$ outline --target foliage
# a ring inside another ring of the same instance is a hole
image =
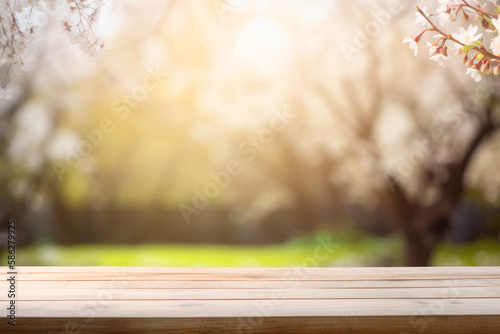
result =
[[[316,264],[321,267],[330,266],[399,266],[403,264],[402,251],[403,243],[401,239],[395,237],[391,238],[374,237],[352,232],[335,230],[337,231],[324,231],[314,235],[291,240],[283,244],[256,246],[201,244],[169,244],[117,245],[85,245],[63,246],[46,243],[26,247],[18,251],[19,262],[25,265],[88,265],[111,266],[188,266],[261,267],[308,266]],[[460,245],[445,243],[438,247],[432,264],[439,266],[460,265],[500,265],[500,244],[494,240],[487,239],[468,244]],[[328,239],[337,245],[335,251],[326,259],[315,258],[315,250],[318,246],[318,238]]]

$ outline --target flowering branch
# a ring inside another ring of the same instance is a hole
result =
[[[438,14],[426,14],[427,7],[417,7],[417,17],[415,22],[428,27],[414,38],[409,37],[402,40],[405,43],[409,42],[410,48],[414,50],[416,56],[420,47],[419,42],[423,34],[428,31],[433,31],[439,33],[433,37],[437,40],[433,43],[426,42],[430,48],[429,53],[430,59],[438,62],[441,64],[448,60],[448,50],[446,43],[450,41],[455,43],[456,55],[464,54],[462,61],[468,68],[466,74],[470,74],[473,79],[480,81],[482,76],[491,74],[500,75],[500,38],[498,34],[500,23],[498,12],[500,12],[500,8],[495,1],[489,1],[496,7],[496,12],[491,12],[487,10],[487,5],[481,5],[477,0],[475,5],[471,5],[467,0],[439,0],[441,5],[438,9]],[[496,37],[492,38],[489,50],[483,43],[483,33],[477,34],[479,27],[471,24],[466,30],[461,26],[458,33],[446,33],[435,24],[429,17],[436,15],[440,18],[440,25],[445,25],[447,22],[456,20],[459,13],[463,13],[463,18],[465,22],[469,21],[470,15],[474,15],[476,20],[481,20],[481,26],[488,32],[496,33]],[[475,54],[470,54],[473,50]]]
[[[465,47],[467,45],[460,41],[454,38],[453,38],[452,34],[448,34],[448,36],[433,23],[417,5],[417,10],[425,19],[432,27],[432,29],[426,29],[426,31],[430,30],[435,31],[442,35],[446,39],[448,39],[452,41]],[[476,46],[471,49],[484,54],[493,59],[495,59],[500,60],[500,57],[495,55],[487,50],[483,45],[479,46]]]
[[[4,89],[10,83],[10,75],[21,65],[21,70],[28,70],[24,63],[28,57],[36,53],[36,48],[34,44],[35,35],[40,25],[32,19],[33,13],[46,15],[45,7],[57,7],[61,0],[0,0],[0,69],[6,78],[5,82],[0,82],[0,100],[10,99],[12,95],[12,89]],[[103,0],[65,0],[65,8],[68,12],[62,23],[63,29],[68,36],[71,42],[79,45],[82,51],[94,57],[98,56],[104,48],[104,44],[101,38],[96,36],[92,28],[97,20],[104,2]]]

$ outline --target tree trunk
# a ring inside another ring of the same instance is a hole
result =
[[[430,266],[431,256],[435,246],[426,242],[430,238],[426,238],[424,234],[418,233],[405,233],[406,258],[407,266]]]
[[[454,206],[445,211],[443,211],[441,215],[432,217],[424,213],[420,213],[419,218],[414,220],[415,223],[405,230],[406,259],[408,266],[427,266],[431,265],[431,258],[434,251],[438,244],[444,240],[450,227],[450,218],[454,208]]]

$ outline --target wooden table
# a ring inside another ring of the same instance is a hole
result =
[[[71,333],[104,332],[127,333],[311,333],[465,333],[500,333],[500,267],[360,268],[211,268],[113,267],[16,267],[15,299],[16,327],[8,325],[7,309],[13,299],[8,297],[10,275],[7,267],[0,267],[5,278],[0,283],[1,308],[4,313],[0,325],[0,333]]]

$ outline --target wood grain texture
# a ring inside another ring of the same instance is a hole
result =
[[[271,267],[260,268],[240,267],[231,267],[227,268],[221,267],[111,267],[107,266],[97,267],[88,267],[54,266],[48,267],[38,266],[26,266],[16,268],[19,274],[42,274],[47,273],[53,275],[76,274],[110,274],[114,276],[122,274],[154,275],[154,274],[165,275],[179,274],[184,275],[198,275],[211,274],[211,278],[226,275],[241,277],[249,274],[253,278],[266,278],[265,275],[272,275],[279,279],[288,279],[302,276],[307,279],[314,280],[322,280],[326,278],[330,280],[337,278],[342,279],[354,279],[358,280],[365,279],[420,279],[457,278],[499,278],[500,272],[500,267],[375,267],[364,267],[342,268],[324,267],[320,268],[306,267],[275,268]]]
[[[16,300],[23,301],[29,300],[34,301],[95,300],[97,295],[105,297],[112,294],[113,300],[190,300],[194,299],[207,300],[235,300],[272,299],[278,297],[284,299],[356,299],[360,298],[367,299],[422,299],[443,298],[445,291],[441,288],[381,288],[359,289],[355,288],[349,289],[342,288],[330,289],[288,289],[284,288],[274,289],[247,289],[243,288],[235,289],[120,289],[119,293],[105,289],[80,289],[65,289],[63,293],[54,294],[53,289],[21,289]],[[446,293],[448,299],[483,298],[500,297],[500,287],[457,287]],[[0,301],[8,301],[7,295],[0,295]]]
[[[0,332],[25,333],[83,333],[92,332],[137,333],[333,333],[500,333],[500,267],[366,268],[172,268],[150,267],[18,267],[16,278],[16,327],[8,326],[6,316],[0,324]],[[7,296],[9,281],[2,279],[0,287],[6,293],[0,293],[0,306],[5,310],[10,300]],[[6,278],[8,269],[3,266],[0,270]]]
[[[282,288],[291,289],[304,288],[321,289],[344,288],[391,288],[395,287],[399,288],[406,287],[412,288],[435,287],[442,288],[465,287],[496,287],[500,286],[500,279],[459,279],[437,280],[394,280],[360,281],[352,280],[340,281],[336,280],[330,281],[316,281],[298,280],[280,281],[258,280],[236,281],[207,280],[187,281],[170,280],[150,281],[139,281],[121,280],[119,277],[112,280],[98,281],[59,281],[46,280],[42,281],[17,281],[18,286],[22,289],[79,289],[83,288],[96,289],[204,289],[208,288],[213,289],[234,289],[238,288],[259,289],[278,289]],[[0,289],[7,289],[8,285],[8,281],[0,281]]]

